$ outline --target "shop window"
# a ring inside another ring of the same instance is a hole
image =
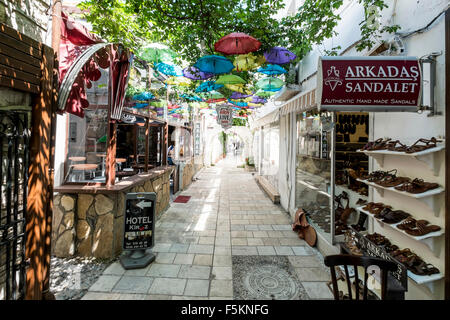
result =
[[[263,156],[261,160],[261,174],[273,187],[278,188],[279,157],[279,145],[280,133],[279,124],[277,123],[270,126],[265,126],[263,130]]]
[[[332,193],[331,189],[332,171],[331,150],[332,132],[323,125],[321,117],[332,117],[330,113],[307,112],[297,116],[297,152],[296,175],[296,207],[302,208],[307,212],[310,223],[329,241],[332,242],[331,233],[331,205]]]
[[[90,104],[89,108],[84,110],[85,114],[84,118],[69,114],[69,130],[68,149],[66,163],[66,173],[65,182],[105,182],[105,167],[107,136],[107,111],[106,106],[101,106]]]

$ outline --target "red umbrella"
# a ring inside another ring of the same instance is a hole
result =
[[[261,42],[247,34],[243,33],[231,33],[226,36],[222,37],[220,40],[215,43],[215,51],[223,53],[227,55],[238,54],[245,54],[251,52],[257,51],[261,46]]]

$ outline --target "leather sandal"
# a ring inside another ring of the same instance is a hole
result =
[[[405,150],[406,153],[414,153],[426,150],[437,146],[436,144],[437,142],[441,142],[441,140],[438,140],[434,137],[433,136],[430,140],[422,138],[418,140],[412,145]]]
[[[391,211],[383,217],[383,222],[389,224],[394,224],[399,222],[405,219],[411,215],[401,210],[394,210],[396,211]]]
[[[422,179],[415,178],[413,181],[405,183],[399,186],[395,187],[396,190],[403,191],[410,193],[416,194],[423,193],[430,190],[435,189],[439,187],[439,184],[426,182]]]

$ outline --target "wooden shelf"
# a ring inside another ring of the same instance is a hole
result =
[[[372,151],[362,150],[358,150],[358,152],[363,153],[374,158],[378,163],[380,167],[383,167],[384,161],[385,156],[402,156],[411,157],[423,162],[427,164],[433,172],[436,177],[439,174],[441,163],[438,161],[437,152],[441,151],[445,149],[445,145],[443,143],[439,143],[435,148],[431,148],[420,152],[412,153],[399,152],[386,150],[376,150]]]
[[[423,243],[429,247],[436,257],[438,257],[440,253],[438,249],[439,247],[436,242],[437,238],[445,234],[443,229],[438,231],[429,233],[425,235],[421,236],[413,236],[398,228],[397,227],[403,220],[399,222],[394,224],[390,224],[386,223],[379,219],[376,219],[373,214],[363,209],[364,206],[355,208],[360,212],[365,214],[369,217],[383,226],[386,225],[400,233],[401,233],[410,238]]]
[[[439,216],[440,209],[441,203],[437,200],[435,196],[440,194],[444,192],[444,188],[440,187],[419,194],[415,194],[397,190],[393,187],[383,187],[377,184],[361,179],[357,179],[357,180],[375,188],[379,192],[382,197],[384,196],[384,191],[388,191],[408,197],[416,199],[421,201],[428,205],[432,210],[434,212],[435,216]]]

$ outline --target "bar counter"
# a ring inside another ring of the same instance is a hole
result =
[[[124,209],[126,193],[139,192],[153,192],[157,194],[156,213],[157,217],[168,208],[170,200],[170,175],[174,169],[172,166],[161,166],[150,170],[146,173],[137,174],[117,182],[114,186],[96,185],[79,185],[71,184],[55,187],[53,219],[52,226],[52,254],[59,257],[70,257],[74,255],[101,258],[113,258],[122,252],[122,244],[124,220]]]

